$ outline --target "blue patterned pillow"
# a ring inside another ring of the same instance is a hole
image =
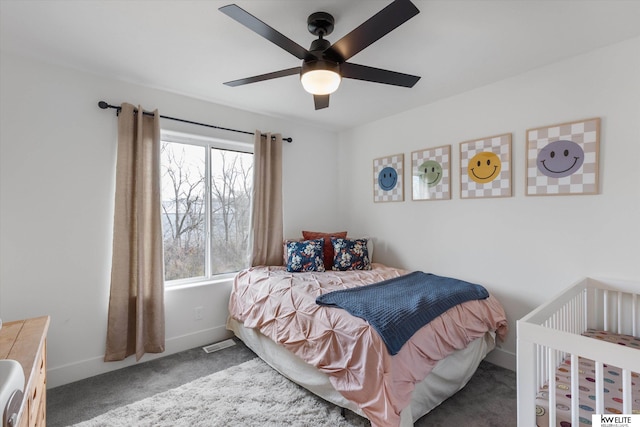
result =
[[[331,240],[334,250],[334,257],[332,269],[341,271],[352,270],[372,270],[367,247],[367,239],[350,239],[332,238]]]
[[[297,241],[291,241],[287,242],[287,264],[286,262],[287,271],[292,272],[296,272],[313,271],[324,272],[325,270],[323,257],[324,239],[313,239],[315,240]]]

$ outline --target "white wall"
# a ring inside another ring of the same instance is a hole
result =
[[[505,307],[510,324],[510,335],[501,350],[491,355],[493,362],[514,368],[516,321],[537,305],[582,276],[603,276],[639,280],[640,276],[640,59],[640,37],[535,70],[525,74],[344,132],[340,133],[339,166],[340,180],[351,184],[341,187],[340,199],[343,216],[349,219],[349,231],[377,237],[376,261],[482,283],[499,298]],[[600,195],[533,197],[524,195],[526,129],[592,117],[602,118],[600,156]],[[504,133],[513,133],[513,198],[459,199],[459,142]],[[410,155],[413,151],[448,144],[452,145],[452,201],[411,201]],[[405,154],[405,202],[373,203],[373,159],[397,153]]]
[[[132,361],[103,364],[110,271],[117,121],[114,110],[105,111],[97,108],[97,102],[103,100],[116,105],[125,101],[151,109],[158,108],[161,114],[237,129],[279,132],[295,139],[284,147],[284,194],[285,236],[298,236],[301,229],[316,226],[324,230],[342,226],[337,217],[326,212],[326,206],[334,200],[338,185],[336,174],[322,174],[322,186],[313,186],[313,197],[307,197],[309,189],[299,177],[307,174],[309,169],[323,170],[335,162],[337,155],[337,135],[314,127],[234,109],[3,53],[0,60],[0,317],[5,321],[44,315],[51,315],[48,348],[49,387],[129,365]],[[167,354],[210,343],[227,336],[225,325],[230,284],[226,283],[166,291],[166,316]],[[170,129],[252,142],[252,136],[163,121],[162,126]],[[192,310],[197,306],[204,307],[204,319],[195,322]]]

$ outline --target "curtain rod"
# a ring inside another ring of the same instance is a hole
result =
[[[183,119],[167,116],[161,115],[158,117],[166,119],[186,123],[201,126],[217,129],[246,134],[253,135],[256,133],[247,131],[239,130],[217,126]],[[104,101],[99,101],[98,104],[99,108],[104,109],[116,109],[118,114],[122,107],[111,105]],[[293,139],[290,137],[284,138],[283,136],[282,140],[291,143]],[[151,116],[154,114],[150,112],[143,111],[143,114]],[[262,136],[266,136],[265,134],[261,134]],[[273,135],[271,139],[274,139]]]

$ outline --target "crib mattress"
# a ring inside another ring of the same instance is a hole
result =
[[[595,362],[585,358],[579,357],[579,403],[580,412],[579,414],[580,426],[592,426],[591,415],[595,413]],[[556,371],[556,427],[571,427],[571,389],[570,356],[563,361]],[[621,369],[604,364],[604,381],[605,413],[622,414],[622,392]],[[640,338],[596,330],[588,330],[583,335],[589,337],[623,345],[640,350]],[[536,397],[536,419],[538,427],[549,427],[548,411],[549,403],[549,391],[546,384]],[[640,414],[640,373],[632,372],[632,410],[634,414]]]

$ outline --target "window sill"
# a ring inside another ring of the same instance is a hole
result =
[[[224,274],[212,279],[206,280],[195,281],[178,283],[167,286],[165,284],[165,292],[168,292],[176,290],[182,290],[190,288],[200,287],[205,286],[218,285],[223,283],[232,282],[237,274],[237,273],[230,273]]]

